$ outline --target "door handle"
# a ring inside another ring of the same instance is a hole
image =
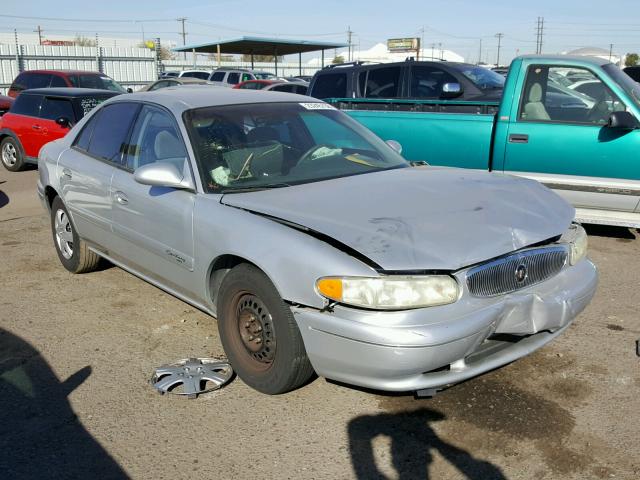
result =
[[[32,129],[36,130],[40,130],[41,128],[41,126],[36,124],[34,124],[33,126],[32,124]]]
[[[67,168],[63,168],[62,173],[65,177],[72,178],[72,171]]]
[[[128,199],[126,195],[122,192],[120,191],[116,191],[114,195],[116,200],[119,204],[125,205],[128,204]]]
[[[507,140],[511,143],[528,143],[529,136],[525,134],[510,134]]]

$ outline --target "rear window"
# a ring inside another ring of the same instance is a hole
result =
[[[207,80],[209,76],[209,72],[186,72],[181,75],[182,77],[195,78],[196,78],[204,80]]]
[[[330,74],[319,75],[316,80],[313,87],[312,96],[322,99],[327,98],[345,98],[347,95],[347,75],[344,73],[334,73]]]
[[[39,116],[41,101],[42,103],[42,96],[40,95],[22,94],[17,97],[15,101],[11,107],[10,112],[15,114],[31,116],[35,117]]]
[[[96,107],[101,104],[105,101],[112,97],[110,96],[90,96],[79,98],[78,102],[80,107],[79,118],[83,117],[93,110]]]
[[[224,80],[225,74],[225,72],[214,72],[210,78],[211,81],[216,81],[220,82]]]

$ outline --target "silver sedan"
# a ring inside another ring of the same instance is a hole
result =
[[[188,86],[116,97],[106,102],[77,124],[65,138],[48,144],[40,151],[38,192],[51,217],[54,244],[63,267],[74,273],[90,272],[104,258],[217,318],[225,353],[241,379],[256,390],[274,395],[302,386],[314,372],[334,380],[388,391],[417,391],[426,395],[524,356],[558,336],[589,303],[597,284],[597,270],[586,257],[587,241],[582,227],[572,223],[574,209],[545,187],[533,181],[497,174],[410,164],[400,156],[398,143],[386,143],[343,113],[315,99],[291,94]]]

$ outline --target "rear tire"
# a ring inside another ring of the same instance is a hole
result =
[[[72,222],[65,205],[59,197],[55,197],[52,203],[51,210],[51,223],[54,245],[61,263],[67,270],[73,273],[84,273],[92,271],[96,269],[100,261],[100,257],[95,253],[90,251],[85,241],[80,238],[76,229]]]
[[[313,370],[306,353],[301,335],[289,306],[283,301],[273,284],[265,274],[257,268],[248,264],[240,264],[231,270],[224,279],[219,292],[218,313],[218,326],[222,343],[231,365],[242,380],[249,386],[263,393],[274,395],[284,393],[300,387],[312,376]]]
[[[16,172],[24,169],[25,165],[24,159],[21,148],[17,140],[9,136],[4,138],[0,144],[0,158],[4,167],[9,171]]]

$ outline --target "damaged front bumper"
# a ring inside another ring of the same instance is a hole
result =
[[[450,305],[395,312],[373,312],[338,306],[329,312],[297,307],[292,309],[301,331],[309,358],[317,373],[327,378],[365,387],[389,391],[437,390],[489,371],[527,355],[559,336],[588,304],[595,293],[598,277],[596,267],[586,258],[574,266],[568,267],[543,283],[506,295],[490,298],[474,298],[465,290],[460,301]]]

